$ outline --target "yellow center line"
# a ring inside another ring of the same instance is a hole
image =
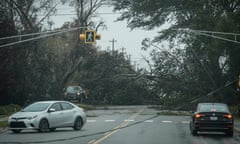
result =
[[[126,127],[130,122],[131,121],[125,121],[119,124],[119,125],[112,129],[112,131],[105,133],[103,137],[102,137],[97,140],[91,141],[90,140],[91,144],[98,144],[106,139],[112,135],[120,130],[120,128]],[[136,113],[130,116],[128,119],[135,119],[139,114],[143,112],[143,108],[142,110],[140,110]]]
[[[90,141],[89,140],[88,144],[93,144],[96,140],[95,139]]]

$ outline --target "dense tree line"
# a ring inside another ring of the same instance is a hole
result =
[[[95,23],[91,18],[95,16],[98,8],[106,4],[104,0],[83,0],[61,1],[62,3],[72,6],[77,11],[76,19],[70,22],[66,22],[61,28],[53,30],[52,32],[72,29],[70,28],[85,27],[80,29],[48,37],[43,37],[49,34],[43,33],[50,30],[53,23],[49,17],[57,11],[56,7],[60,1],[42,0],[25,0],[21,1],[15,0],[0,1],[1,18],[0,21],[0,37],[3,38],[19,35],[23,36],[9,39],[1,39],[0,44],[1,45],[0,52],[0,104],[9,104],[13,103],[23,105],[39,100],[63,99],[64,89],[69,85],[79,83],[87,92],[88,99],[86,102],[93,104],[142,104],[149,94],[147,86],[142,78],[128,77],[129,74],[135,75],[139,74],[131,64],[130,60],[126,58],[125,54],[117,51],[111,52],[101,51],[94,45],[87,45],[79,40],[79,34],[88,28],[95,29],[101,28],[105,24],[102,22]],[[6,44],[37,38],[42,36],[43,38],[20,43],[8,46]],[[35,34],[37,35],[24,36],[26,34]],[[49,25],[43,25],[46,20]]]
[[[0,2],[1,15],[0,20],[0,38],[12,36],[37,33],[32,35],[0,40],[0,46],[6,45],[0,48],[0,104],[6,104],[15,103],[23,105],[30,102],[38,100],[63,99],[63,88],[76,82],[86,89],[88,94],[88,103],[97,104],[142,104],[146,103],[172,105],[190,103],[202,101],[214,101],[232,103],[239,103],[239,93],[236,87],[236,80],[240,72],[239,43],[240,39],[239,35],[225,35],[225,33],[240,33],[240,22],[239,18],[240,2],[236,0],[185,0],[181,1],[177,0],[168,1],[164,0],[83,0],[59,1],[43,0],[39,1],[35,0],[6,0]],[[170,23],[166,29],[160,31],[153,40],[147,39],[142,41],[143,49],[152,49],[150,56],[153,66],[149,61],[149,70],[136,70],[131,64],[130,60],[126,58],[125,54],[117,51],[111,52],[101,51],[94,45],[87,45],[79,40],[79,34],[83,32],[85,28],[48,37],[8,46],[6,44],[36,38],[40,36],[44,36],[43,32],[50,30],[53,23],[50,18],[57,10],[57,5],[61,3],[74,7],[76,14],[76,19],[70,22],[66,22],[59,30],[64,30],[79,27],[87,27],[96,30],[104,26],[104,22],[95,22],[91,19],[97,15],[98,8],[107,4],[111,4],[115,11],[122,11],[118,21],[126,20],[130,29],[141,28],[146,30],[157,29],[166,23]],[[169,46],[161,45],[162,41],[169,41]],[[220,33],[205,33],[207,31]],[[195,30],[206,31],[201,33]]]
[[[198,98],[196,102],[209,100],[230,103],[239,103],[239,95],[236,86],[236,80],[240,72],[240,55],[239,43],[235,42],[240,40],[239,35],[226,35],[223,33],[232,33],[239,34],[240,30],[240,23],[239,19],[240,9],[240,4],[239,0],[181,0],[173,0],[169,1],[163,0],[114,0],[113,3],[115,11],[121,11],[122,15],[117,19],[120,21],[125,19],[128,23],[128,27],[132,29],[141,28],[148,30],[158,28],[167,22],[170,23],[169,27],[159,32],[153,40],[143,40],[144,48],[152,48],[152,59],[154,62],[154,69],[151,77],[155,82],[154,87],[155,91],[162,99],[164,103],[172,103],[179,102],[188,103]],[[210,33],[206,36],[190,30],[198,30],[216,32],[223,32],[221,33]],[[161,44],[162,41],[167,41],[170,43],[168,52]],[[222,39],[228,39],[228,41]],[[218,39],[217,37],[223,38]]]

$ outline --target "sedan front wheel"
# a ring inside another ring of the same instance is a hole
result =
[[[20,133],[21,131],[21,129],[13,129],[12,132],[15,133]]]
[[[39,124],[39,132],[48,132],[49,130],[49,125],[47,120],[46,119],[42,119]]]

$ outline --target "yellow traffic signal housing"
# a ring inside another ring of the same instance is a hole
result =
[[[80,36],[80,40],[86,41],[85,40],[85,34],[80,34],[79,38]]]
[[[240,89],[240,74],[239,77],[238,82],[238,86]]]
[[[92,30],[86,30],[84,34],[80,34],[79,36],[80,40],[83,40],[85,44],[91,44],[96,42],[96,40],[100,40],[101,36],[102,35],[96,34],[96,31]]]
[[[96,40],[100,40],[101,39],[101,35],[100,34],[96,34],[95,38]]]

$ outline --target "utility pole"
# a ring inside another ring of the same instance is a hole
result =
[[[131,56],[133,55],[129,54],[128,57],[129,62],[131,62]]]
[[[124,53],[126,49],[127,48],[122,47],[121,50],[122,50],[122,54],[124,54]]]
[[[115,42],[116,42],[118,41],[113,38],[111,41],[108,41],[112,43],[112,53],[114,53],[114,48],[115,50],[114,46]]]

